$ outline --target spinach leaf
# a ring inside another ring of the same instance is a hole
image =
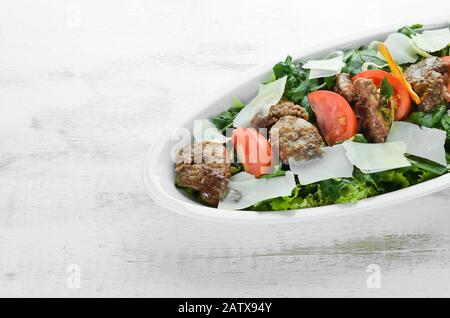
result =
[[[363,136],[365,135],[360,134],[356,134],[355,136],[354,134],[352,141],[360,143],[368,143],[368,140]]]
[[[244,170],[243,169],[243,168],[241,164],[239,163],[232,163],[231,166],[230,171],[231,169],[231,174],[234,175]]]
[[[395,112],[393,103],[392,102],[392,98],[394,94],[394,92],[393,88],[387,78],[385,76],[380,85],[380,92],[381,96],[380,101],[380,110],[386,121],[390,124],[391,124],[394,119],[394,112]]]
[[[442,129],[446,131],[447,135],[447,138],[446,136],[447,141],[450,140],[450,116],[447,112],[441,119],[440,126],[441,124]]]
[[[385,61],[378,57],[378,54],[376,50],[368,49],[352,49],[345,54],[343,58],[345,65],[342,71],[344,73],[348,73],[353,76],[361,72],[366,69],[377,69],[388,70],[388,65]]]
[[[271,178],[280,176],[284,176],[285,175],[285,171],[283,170],[281,165],[277,165],[276,167],[275,165],[274,171],[270,174],[263,175],[259,178]]]
[[[440,57],[449,56],[450,54],[450,46],[448,46],[436,52],[431,53],[431,55],[437,56]]]
[[[343,69],[342,72],[344,73],[348,73],[353,76],[361,72],[364,61],[361,56],[359,50],[351,50],[345,54],[343,58],[344,63],[346,64]]]
[[[411,113],[407,119],[405,121],[410,122],[418,125],[427,127],[432,128],[437,128],[437,125],[440,123],[447,111],[447,105],[442,105],[438,106],[434,111],[430,112],[421,112],[419,111]]]
[[[322,89],[333,89],[335,82],[335,76],[328,77],[323,79],[309,79],[309,70],[305,70],[301,68],[302,63],[294,64],[291,56],[288,56],[285,61],[277,63],[273,68],[273,72],[276,80],[287,75],[287,80],[284,95],[289,99],[307,108],[307,104],[305,98],[309,92],[310,92]]]
[[[287,76],[287,80],[285,90],[285,96],[289,99],[295,102],[300,102],[306,95],[308,91],[309,81],[308,77],[308,73],[299,66],[292,63],[292,57],[288,56],[284,62],[280,62],[276,64],[273,68],[273,72],[276,79],[283,78],[281,77]]]
[[[225,129],[232,127],[233,122],[239,111],[243,109],[246,106],[236,97],[232,97],[231,105],[229,109],[228,110],[223,112],[217,116],[212,119],[212,123],[223,133],[227,130]]]
[[[448,170],[448,168],[440,165],[428,160],[414,156],[408,155],[408,159],[414,167],[416,167],[420,169],[434,174],[439,175],[445,174]]]
[[[310,123],[311,122],[314,122],[316,119],[314,111],[313,111],[311,106],[309,102],[309,100],[307,96],[305,96],[300,103],[301,106],[304,107],[308,114]]]
[[[409,37],[414,34],[417,34],[416,29],[419,29],[423,27],[423,25],[421,24],[414,24],[410,26],[405,26],[399,29],[397,32],[405,35]]]
[[[387,78],[385,76],[380,85],[380,91],[381,95],[385,97],[386,99],[390,99],[394,94],[394,91],[392,86],[389,82]]]

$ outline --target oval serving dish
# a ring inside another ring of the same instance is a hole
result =
[[[186,128],[192,130],[193,120],[200,118],[208,118],[228,109],[231,98],[237,96],[247,103],[257,93],[258,85],[270,76],[272,63],[254,70],[241,77],[240,81],[224,89],[199,112],[183,119],[180,123],[171,124],[170,128],[158,138],[156,143],[150,148],[146,156],[143,168],[143,180],[150,197],[159,204],[179,214],[195,217],[228,221],[274,223],[302,221],[335,216],[381,208],[404,201],[417,198],[450,187],[450,174],[446,174],[440,177],[407,188],[365,199],[353,204],[338,204],[298,210],[270,212],[236,211],[224,210],[208,207],[194,201],[180,190],[176,188],[174,183],[175,177],[174,164],[170,157],[172,149],[178,141],[171,138],[171,128],[178,127]],[[293,55],[297,61],[319,58],[335,50],[346,50],[366,45],[375,40],[381,41],[390,33],[394,32],[404,24],[397,24],[339,40],[329,42],[325,45],[319,46],[302,51],[302,54]],[[448,26],[448,18],[441,18],[422,22],[428,29],[436,29]]]

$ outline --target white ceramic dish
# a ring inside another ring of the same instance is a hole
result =
[[[173,162],[170,158],[171,150],[176,141],[171,139],[171,130],[175,127],[182,127],[192,129],[194,119],[207,118],[214,116],[228,108],[232,96],[237,96],[245,102],[249,101],[257,92],[258,84],[269,77],[271,73],[271,68],[278,60],[270,64],[252,71],[241,77],[227,88],[223,89],[219,94],[206,105],[200,113],[189,115],[178,123],[174,123],[158,140],[147,153],[143,169],[143,179],[148,192],[152,199],[161,205],[175,212],[185,215],[202,218],[229,221],[275,223],[284,222],[303,221],[364,211],[376,208],[380,208],[407,200],[417,198],[441,190],[450,186],[450,174],[404,189],[360,201],[355,204],[346,204],[332,205],[314,208],[288,211],[272,212],[228,211],[204,206],[192,200],[174,186],[175,175]],[[374,40],[382,40],[390,33],[394,32],[404,24],[398,24],[346,38],[330,42],[326,44],[305,50],[300,54],[292,55],[296,60],[303,59],[319,58],[335,50],[342,50],[359,47],[367,44]],[[448,26],[449,17],[425,21],[418,21],[425,25],[427,29],[442,28]]]

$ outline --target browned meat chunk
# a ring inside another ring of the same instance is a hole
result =
[[[309,116],[306,110],[302,106],[298,105],[293,102],[286,99],[282,99],[278,104],[271,106],[268,117],[269,121],[273,122],[273,125],[281,118],[285,116],[292,116],[308,120]]]
[[[436,57],[431,57],[423,60],[422,61],[408,67],[404,73],[407,80],[412,86],[413,90],[421,97],[421,102],[418,106],[421,111],[427,112],[431,111],[446,100],[448,76],[448,69],[449,65],[444,61]]]
[[[292,116],[285,116],[278,120],[278,121],[272,128],[270,132],[270,138],[274,153],[278,147],[279,157],[284,164],[288,164],[288,160],[292,157],[296,160],[308,160],[322,155],[321,147],[325,144],[317,128],[313,125],[304,119]]]
[[[250,123],[250,126],[256,129],[260,129],[263,128],[265,129],[270,127],[270,123],[268,119],[268,117],[264,117],[258,114],[254,116]]]
[[[389,122],[381,111],[380,103],[381,99],[380,93],[371,79],[359,78],[354,83],[355,92],[358,97],[358,100],[355,106],[355,111],[360,128],[365,137],[371,142],[380,143],[384,142],[389,132]]]
[[[251,126],[257,129],[260,128],[269,128],[273,126],[279,119],[285,116],[292,116],[308,120],[309,118],[308,112],[301,106],[293,102],[283,98],[280,102],[270,107],[269,113],[267,117],[263,117],[259,115],[256,115],[251,122]]]
[[[181,187],[187,187],[195,190],[199,192],[201,200],[207,204],[213,206],[217,205],[220,199],[226,194],[227,188],[231,174],[231,165],[227,157],[226,149],[222,144],[206,142],[189,145],[180,150],[176,167],[176,184]]]
[[[336,78],[335,91],[346,99],[349,103],[353,103],[356,99],[356,97],[353,83],[351,79],[349,74],[343,73],[336,75]]]

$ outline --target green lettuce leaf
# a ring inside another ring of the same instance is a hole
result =
[[[370,174],[362,173],[359,169],[355,168],[353,178],[331,179],[304,186],[298,184],[290,196],[277,198],[261,202],[247,209],[257,211],[277,211],[310,208],[333,204],[344,203],[354,203],[360,200],[382,194],[406,188],[437,177],[447,173],[448,169],[429,161],[411,156],[407,156],[412,165],[408,167]]]
[[[279,211],[297,209],[310,208],[324,205],[328,204],[323,195],[319,185],[317,183],[312,185],[302,186],[298,185],[295,187],[291,196],[282,197],[269,200],[261,202],[249,208],[248,210],[259,211]]]
[[[297,209],[310,208],[338,203],[356,202],[360,200],[377,194],[377,191],[371,182],[363,178],[345,178],[341,179],[332,179],[304,186],[297,185],[291,196],[277,198],[261,202],[247,210],[268,211],[277,211]]]

